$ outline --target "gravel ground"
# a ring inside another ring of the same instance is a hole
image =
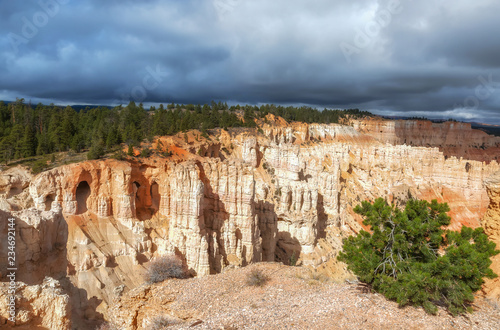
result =
[[[289,267],[274,263],[259,263],[240,269],[230,270],[217,275],[185,280],[170,280],[148,287],[137,288],[121,298],[118,309],[122,315],[136,309],[137,320],[133,323],[146,325],[153,317],[162,316],[179,322],[167,329],[415,329],[500,329],[500,308],[498,304],[479,297],[474,306],[475,312],[466,316],[454,317],[442,310],[435,316],[426,314],[423,309],[410,307],[402,308],[378,294],[367,292],[357,284],[335,283],[329,279],[316,276],[307,269],[295,267]],[[259,270],[269,278],[268,282],[261,287],[248,285],[247,280],[253,270]]]

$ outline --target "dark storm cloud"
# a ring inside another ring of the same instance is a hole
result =
[[[204,103],[213,99],[237,103],[263,103],[306,104],[321,107],[360,108],[388,115],[413,115],[483,121],[500,123],[500,39],[497,35],[500,23],[496,16],[500,9],[500,2],[493,0],[466,1],[462,0],[421,1],[397,0],[332,1],[328,0],[307,1],[263,0],[120,1],[33,0],[29,1],[1,1],[0,22],[0,99],[26,98],[44,102],[108,104],[126,103],[130,100],[155,103],[161,102]]]

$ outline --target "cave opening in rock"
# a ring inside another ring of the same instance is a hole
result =
[[[91,193],[91,190],[89,185],[87,181],[81,181],[77,187],[76,192],[77,210],[76,214],[82,214],[86,212],[88,210],[87,205],[87,200]]]
[[[151,208],[152,208],[154,213],[155,213],[159,210],[161,197],[159,193],[159,185],[155,182],[154,181],[151,185],[150,189],[151,201]]]
[[[45,211],[47,211],[51,210],[52,203],[55,199],[55,196],[51,194],[50,194],[45,197]]]
[[[301,247],[300,243],[297,238],[291,236],[291,234],[287,232],[278,232],[277,237],[275,252],[275,262],[281,262],[286,265],[295,266],[300,258],[301,252]]]
[[[472,169],[472,166],[468,161],[465,166],[465,169],[467,173]]]
[[[141,205],[141,201],[139,193],[139,190],[141,186],[138,182],[134,181],[133,184],[133,191],[135,199],[135,204],[136,208],[139,208]]]
[[[135,210],[136,216],[139,220],[143,221],[151,218],[151,211],[149,207],[148,199],[148,186],[142,185],[138,182],[134,180],[132,187],[134,195]]]
[[[21,194],[23,190],[22,187],[18,186],[12,186],[8,191],[8,198],[10,198],[16,195]],[[1,194],[3,192],[1,191],[0,191]]]

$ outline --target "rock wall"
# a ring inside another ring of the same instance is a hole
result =
[[[341,246],[342,238],[362,228],[360,219],[351,209],[362,201],[383,197],[395,203],[403,204],[411,197],[450,203],[452,220],[451,227],[457,229],[464,224],[475,227],[482,225],[480,219],[486,213],[493,190],[486,189],[482,182],[500,169],[495,159],[488,163],[445,155],[437,148],[401,145],[399,140],[392,141],[395,145],[380,142],[381,136],[362,133],[359,126],[290,124],[271,116],[266,123],[260,123],[261,131],[237,129],[229,132],[220,129],[207,141],[196,144],[197,139],[169,138],[170,148],[176,151],[173,157],[165,158],[153,157],[139,161],[92,161],[58,167],[26,180],[10,173],[0,175],[0,197],[1,220],[14,215],[22,226],[21,268],[38,275],[23,279],[30,285],[39,285],[47,275],[61,280],[64,288],[70,297],[73,317],[92,321],[106,315],[107,306],[118,296],[144,282],[143,275],[150,259],[173,252],[181,257],[192,274],[200,276],[221,272],[227,267],[242,266],[257,261],[280,261],[286,264],[301,263],[308,266],[328,269],[336,267],[336,256]],[[488,221],[489,230],[496,233],[495,225]]]
[[[14,219],[15,229],[15,253],[16,265],[20,270],[17,275],[17,280],[23,281],[29,285],[40,283],[47,276],[52,276],[58,278],[66,274],[66,245],[68,238],[68,229],[67,224],[62,215],[59,207],[51,211],[41,211],[33,208],[24,210],[7,212],[0,210],[0,232],[3,238],[0,244],[0,254],[3,256],[1,264],[3,272],[7,267],[6,263],[9,250],[8,237],[9,222],[8,219]]]
[[[52,278],[46,277],[40,285],[28,285],[22,282],[17,282],[16,297],[16,324],[12,323],[9,319],[9,307],[7,303],[10,296],[9,292],[9,287],[7,283],[0,283],[0,326],[3,328],[11,328],[17,326],[32,329],[37,328],[65,330],[66,329],[71,329],[71,309],[69,296],[63,290],[59,282]]]
[[[425,120],[393,120],[373,119],[353,120],[353,127],[360,132],[368,134],[372,136],[380,142],[396,145],[403,144],[414,146],[437,147],[448,157],[454,156],[460,158],[489,162],[493,159],[500,163],[500,137],[493,137],[480,130],[472,129],[470,123],[453,122],[435,123]]]
[[[305,263],[317,263],[305,257],[314,251],[319,240],[334,228],[350,231],[362,228],[352,212],[353,206],[363,200],[381,196],[402,204],[409,197],[432,199],[449,202],[454,220],[452,227],[458,228],[463,224],[479,227],[479,220],[486,211],[489,200],[483,184],[484,179],[500,168],[494,160],[490,164],[444,156],[437,148],[384,145],[348,126],[334,125],[263,125],[263,134],[240,133],[228,140],[234,147],[226,159],[194,156],[181,162],[147,160],[142,163],[117,162],[112,160],[88,162],[61,167],[38,175],[30,185],[30,193],[37,208],[41,210],[60,205],[69,225],[68,258],[76,273],[85,272],[113,263],[117,258],[128,259],[121,278],[150,257],[167,253],[176,253],[183,257],[193,274],[202,275],[219,272],[228,265],[240,265],[263,260],[280,260],[287,263],[292,255],[303,257]],[[140,280],[130,278],[126,283],[131,286]],[[86,276],[82,281],[90,283]]]
[[[485,180],[485,185],[487,189],[490,200],[490,204],[488,210],[483,219],[482,225],[485,230],[485,232],[489,237],[497,246],[497,250],[500,250],[500,172],[497,172]],[[483,291],[491,298],[498,300],[500,300],[500,278],[489,280],[487,280]],[[500,254],[492,258],[492,263],[491,268],[496,274],[500,276]]]

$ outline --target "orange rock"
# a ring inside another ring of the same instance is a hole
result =
[[[482,221],[483,228],[491,240],[497,244],[497,250],[500,250],[500,172],[497,172],[493,175],[484,181],[487,188],[490,199],[490,204],[487,212]],[[500,277],[492,280],[487,280],[483,291],[492,299],[500,300]],[[491,268],[496,274],[500,276],[500,254],[492,258],[492,263]]]
[[[0,187],[3,191],[0,206],[5,214],[13,214],[31,203],[36,207],[29,212],[45,215],[43,219],[58,215],[63,217],[66,239],[62,265],[76,291],[84,290],[87,298],[74,313],[93,314],[85,310],[108,305],[120,294],[140,285],[149,260],[160,255],[174,253],[180,255],[192,274],[203,275],[221,272],[225,267],[244,266],[253,262],[278,260],[288,264],[294,258],[305,266],[332,268],[344,237],[362,229],[360,217],[352,212],[353,207],[363,201],[382,197],[399,204],[411,197],[450,203],[453,229],[465,225],[477,227],[489,204],[488,192],[483,182],[500,168],[496,161],[484,162],[447,156],[437,148],[400,145],[398,139],[391,140],[395,145],[377,141],[388,136],[383,132],[393,128],[382,128],[382,134],[369,133],[383,126],[358,122],[354,126],[317,124],[288,123],[281,118],[270,115],[260,123],[261,131],[250,129],[213,130],[209,139],[197,138],[197,133],[189,133],[187,143],[182,134],[158,138],[152,147],[173,152],[171,157],[154,156],[137,160],[120,161],[109,159],[65,165],[32,177],[28,190],[22,179],[0,177]],[[46,244],[42,235],[33,233],[31,243],[26,244],[26,254],[32,254]],[[451,143],[447,133],[424,131],[425,138],[418,140]],[[19,192],[11,187],[15,183],[21,187]],[[476,146],[476,137],[468,147]],[[437,130],[446,126],[430,127]]]
[[[472,129],[470,123],[453,122],[435,123],[425,120],[395,120],[373,119],[365,119],[361,120],[354,120],[353,124],[356,130],[370,135],[379,141],[396,145],[403,144],[415,146],[437,147],[443,152],[446,157],[454,157],[489,162],[493,160],[500,162],[500,137],[493,137],[480,130]]]

